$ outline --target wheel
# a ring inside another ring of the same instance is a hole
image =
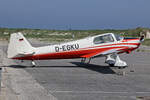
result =
[[[32,65],[32,67],[37,67],[34,65]]]
[[[114,67],[114,64],[109,64],[110,67]]]
[[[126,66],[119,66],[118,69],[122,69],[126,68]]]

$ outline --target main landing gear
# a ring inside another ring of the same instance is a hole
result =
[[[111,55],[107,55],[106,58],[105,63],[109,64],[109,66],[113,67],[114,66],[118,67],[120,69],[127,67],[127,63],[124,61],[120,59],[119,55],[115,54],[109,54]]]
[[[89,64],[90,63],[92,58],[81,58],[81,63],[85,63]],[[87,59],[89,60],[86,60]]]

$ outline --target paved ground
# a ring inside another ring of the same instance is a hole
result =
[[[2,96],[2,91],[1,93],[2,87],[2,83],[1,85],[2,77],[2,70],[3,64],[2,64],[4,56],[3,58],[3,56],[4,52],[3,53],[4,50],[2,49],[7,47],[6,46],[6,44],[4,44],[1,40],[0,42],[0,100],[1,100],[5,99],[3,97],[5,96]],[[5,46],[5,47],[4,47],[4,46]]]
[[[121,58],[128,62],[129,67],[123,70],[127,74],[124,76],[120,76],[115,73],[121,72],[119,69],[113,68],[108,67],[104,62],[104,58],[97,58],[92,60],[91,64],[86,64],[80,63],[80,59],[58,60],[54,60],[38,61],[36,62],[38,66],[34,68],[29,67],[31,62],[26,62],[21,66],[14,63],[10,60],[4,59],[3,64],[8,67],[3,68],[2,80],[5,88],[6,88],[5,95],[14,94],[15,96],[10,95],[11,98],[15,98],[19,100],[58,100],[114,100],[135,100],[139,97],[145,97],[150,96],[150,52],[135,52],[130,55],[121,55]],[[3,46],[4,52],[7,46]],[[7,89],[10,91],[6,91]],[[6,99],[9,100],[11,99]]]
[[[37,62],[38,65],[39,63],[39,67],[34,69],[30,68],[26,68],[25,70],[33,76],[37,81],[39,83],[47,90],[53,95],[59,99],[60,100],[95,100],[110,99],[114,100],[119,99],[135,99],[137,95],[138,96],[150,95],[150,76],[149,78],[150,72],[150,57],[150,53],[135,53],[131,55],[122,55],[124,59],[128,62],[129,66],[129,68],[125,69],[127,75],[123,76],[119,76],[115,73],[119,71],[118,70],[113,68],[109,68],[106,64],[103,63],[104,59],[102,58],[94,59],[90,65],[80,63],[79,60],[73,60],[47,61]],[[133,72],[129,72],[133,70],[135,71]]]

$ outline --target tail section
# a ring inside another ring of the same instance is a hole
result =
[[[34,52],[34,50],[35,48],[31,46],[31,45],[21,33],[19,32],[20,33],[15,33],[11,34],[9,43],[8,47],[7,56],[8,58],[12,58],[22,56],[29,54],[33,54]]]

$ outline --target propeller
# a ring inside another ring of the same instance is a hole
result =
[[[144,36],[143,34],[140,38],[140,42],[143,42],[144,40]]]

